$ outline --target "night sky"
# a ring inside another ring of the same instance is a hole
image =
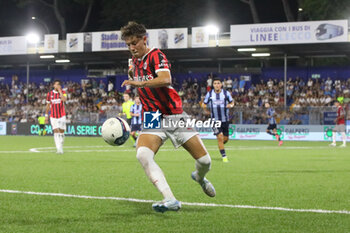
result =
[[[203,26],[210,22],[214,22],[220,25],[221,32],[229,32],[229,24],[248,24],[253,22],[249,6],[239,0],[193,0],[189,3],[185,1],[155,0],[151,1],[147,0],[140,1],[140,0],[117,1],[107,0],[95,0],[90,20],[87,27],[84,31],[119,30],[128,20],[135,20],[146,25],[147,28],[163,28]],[[24,7],[17,6],[15,0],[0,0],[0,37],[26,35],[28,31],[33,29],[40,32],[45,32],[41,22],[31,20],[31,16],[36,16],[50,28],[50,33],[59,33],[59,25],[51,9],[34,3]],[[280,22],[286,21],[281,0],[255,0],[261,23]],[[67,5],[64,14],[67,26],[67,32],[78,32],[82,24],[87,7],[76,5],[72,1],[60,0]],[[293,12],[297,13],[296,1],[290,1]],[[180,3],[175,6],[175,2]],[[114,1],[119,4],[113,4]],[[137,4],[143,4],[141,7]],[[166,9],[162,11],[162,7]]]

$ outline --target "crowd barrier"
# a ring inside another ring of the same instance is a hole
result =
[[[287,141],[332,141],[332,130],[335,125],[278,125],[278,134],[280,134],[282,140]],[[267,125],[241,124],[231,124],[229,128],[229,139],[238,140],[275,140],[275,138],[266,133]],[[0,122],[0,135],[38,135],[40,125],[28,123],[12,123]],[[101,136],[101,124],[67,124],[67,128],[65,134],[68,136]],[[216,139],[211,128],[198,128],[197,130],[202,139]],[[45,125],[47,135],[53,135],[53,131],[50,125]],[[349,124],[346,128],[347,141],[350,141],[350,127]],[[337,140],[341,140],[341,135],[337,132]]]

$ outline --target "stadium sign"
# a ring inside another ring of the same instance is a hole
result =
[[[7,132],[6,126],[6,122],[0,122],[0,135],[6,135],[6,130]]]
[[[0,40],[0,55],[11,55],[26,54],[27,52],[27,41],[25,36],[18,36],[16,37],[1,37]]]
[[[333,128],[336,126],[334,125],[324,125],[323,128],[323,140],[328,141],[332,141],[333,133]],[[350,141],[350,125],[346,126],[346,132],[345,130],[347,141]],[[341,134],[339,131],[336,135],[337,140],[341,140]]]
[[[121,32],[119,31],[106,31],[102,32],[93,32],[92,35],[92,51],[112,51],[123,50],[127,50],[128,48],[124,40],[121,39]]]
[[[163,29],[151,29],[147,30],[149,46],[152,47],[150,48],[155,47],[161,49],[174,49],[187,48],[188,46],[188,29],[186,28],[165,28]]]
[[[192,27],[192,46],[193,48],[198,47],[209,47],[209,32],[206,27]]]
[[[348,42],[348,20],[331,20],[329,21],[314,21],[296,22],[280,23],[258,24],[232,25],[230,27],[230,34],[231,46],[244,46],[248,45],[252,46],[257,45],[292,44],[317,43]]]
[[[44,53],[58,53],[58,52],[59,34],[49,34],[44,36]]]
[[[101,136],[101,127],[103,127],[99,124],[67,124],[65,135],[70,136]],[[15,127],[16,127],[16,130],[12,130],[14,129],[10,127],[6,130],[8,130],[8,134],[17,135],[38,135],[40,129],[39,125],[35,124],[27,123],[17,123]],[[45,128],[47,135],[53,135],[53,131],[51,125],[45,125]]]
[[[278,125],[278,134],[280,134],[282,140],[289,141],[331,141],[332,139],[334,125]],[[275,138],[268,134],[266,132],[267,125],[231,124],[229,127],[229,138],[239,140],[276,140]],[[0,135],[4,135],[7,124],[7,135],[38,135],[40,127],[36,124],[26,123],[12,123],[6,124],[6,122],[0,122]],[[67,124],[65,135],[69,136],[101,136],[101,124]],[[194,126],[202,139],[216,139],[216,137],[213,133],[212,124],[208,125],[197,125],[195,122]],[[45,128],[47,132],[47,135],[53,135],[53,131],[51,125],[46,125]],[[350,126],[346,126],[346,131],[347,141],[350,141]],[[341,134],[337,132],[336,137],[337,141],[341,141]],[[191,125],[192,127],[192,121],[190,121]]]
[[[164,29],[151,29],[147,30],[147,43],[149,47],[155,47],[161,49],[169,49],[188,48],[188,28],[166,28]],[[92,51],[108,51],[129,50],[125,42],[121,37],[121,31],[106,31],[102,32],[92,32]]]
[[[327,125],[331,125],[334,124],[334,121],[337,117],[337,112],[324,112],[323,117],[323,123]]]
[[[84,50],[84,33],[68,33],[66,36],[66,52],[83,52]]]

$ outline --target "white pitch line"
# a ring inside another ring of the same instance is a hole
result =
[[[32,151],[0,151],[0,154],[4,154],[15,153],[35,153]]]
[[[334,210],[312,209],[298,209],[279,207],[269,207],[261,206],[241,205],[222,204],[208,203],[200,203],[182,202],[182,205],[192,206],[213,207],[239,208],[240,209],[253,209],[270,210],[274,210],[292,212],[320,213],[323,214],[343,214],[350,215],[350,211],[346,210]],[[46,196],[67,197],[85,199],[113,200],[122,201],[134,202],[143,203],[151,203],[157,201],[151,200],[146,200],[133,198],[113,197],[101,197],[97,196],[77,195],[72,194],[54,193],[37,192],[12,190],[0,189],[0,192],[5,193],[20,194],[35,195]]]

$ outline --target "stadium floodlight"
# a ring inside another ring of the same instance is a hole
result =
[[[213,24],[208,24],[210,25],[205,26],[206,31],[210,34],[215,36],[215,41],[217,48],[219,45],[219,38],[218,40],[219,27]]]
[[[41,55],[40,58],[43,59],[48,59],[55,58],[55,56],[53,55]]]
[[[219,27],[215,25],[211,24],[206,26],[205,25],[206,30],[209,34],[213,34],[216,35],[219,31]]]
[[[256,57],[266,57],[270,56],[270,53],[252,53],[251,56]]]
[[[34,16],[30,18],[33,20],[35,20],[37,18]]]
[[[240,52],[252,52],[256,51],[256,48],[238,48],[237,51]]]
[[[59,59],[54,61],[57,63],[68,63],[71,61],[68,59]]]
[[[303,8],[298,8],[299,13],[300,12],[303,11]]]
[[[26,35],[26,39],[29,44],[35,44],[39,43],[40,39],[40,37],[37,33],[32,32],[30,33],[29,33]]]

